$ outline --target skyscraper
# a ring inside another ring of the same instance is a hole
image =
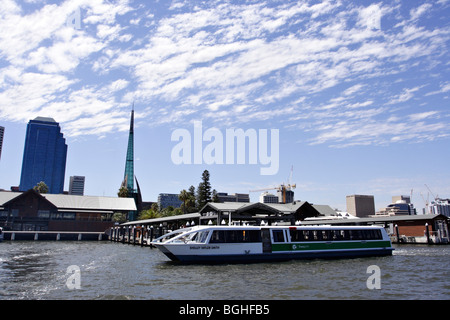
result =
[[[72,176],[70,177],[69,190],[69,194],[72,195],[84,195],[85,177],[83,176]]]
[[[67,146],[59,125],[53,118],[37,117],[36,119],[30,120],[27,127],[20,184],[20,191],[26,191],[34,187],[41,181],[45,182],[49,189],[49,193],[56,194],[63,193],[67,153]]]

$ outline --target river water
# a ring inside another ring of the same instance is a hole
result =
[[[450,246],[396,245],[393,256],[350,259],[293,261],[278,263],[243,264],[229,265],[179,265],[172,263],[156,249],[109,242],[3,241],[0,245],[0,300],[34,299],[71,300],[75,299],[124,300],[162,299],[167,300],[272,300],[313,299],[371,299],[382,300],[409,299],[450,300]],[[369,283],[379,283],[379,289],[368,289],[368,279],[376,275],[373,271],[373,266],[379,267],[379,277]],[[72,265],[79,269],[79,273],[72,273]]]

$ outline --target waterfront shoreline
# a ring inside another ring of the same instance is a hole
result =
[[[208,265],[184,266],[171,263],[162,253],[154,249],[105,241],[6,241],[0,244],[0,299],[5,300],[191,300],[386,300],[450,300],[450,274],[447,270],[450,259],[450,246],[409,245],[394,245],[395,250],[392,256],[382,257],[329,260],[290,261],[278,263],[267,263],[232,265],[227,264],[214,266]],[[369,290],[366,283],[370,275],[366,270],[373,265],[379,266],[381,273],[381,290]],[[80,289],[69,290],[66,284],[70,276],[67,272],[68,266],[79,266],[81,278]]]

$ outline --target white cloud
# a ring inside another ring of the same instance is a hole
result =
[[[446,82],[441,84],[440,85],[440,89],[438,90],[426,93],[425,96],[435,95],[436,94],[445,93],[450,91],[450,82]]]
[[[364,86],[363,84],[357,84],[351,87],[350,87],[343,92],[343,95],[348,96],[350,96],[361,90]]]
[[[137,5],[130,1],[69,0],[60,4],[44,5],[29,14],[13,1],[7,1],[0,9],[0,29],[0,58],[4,66],[0,68],[0,118],[26,122],[32,113],[54,113],[64,120],[69,132],[74,135],[99,133],[103,135],[125,127],[127,116],[123,111],[134,99],[150,107],[145,112],[153,126],[200,117],[226,125],[255,121],[270,121],[289,128],[307,128],[311,143],[341,145],[381,143],[431,136],[433,123],[440,127],[439,116],[415,105],[428,96],[449,91],[449,85],[438,69],[447,53],[448,30],[442,24],[431,27],[420,24],[422,18],[435,12],[425,4],[404,12],[407,16],[401,17],[401,3],[378,3],[366,7],[341,1],[324,1],[317,3],[306,1],[231,3],[227,1],[194,3],[187,1]],[[425,85],[420,78],[400,89],[391,83],[402,77],[407,78],[412,70],[423,77],[432,70],[439,81],[438,90],[424,95],[419,95]],[[77,8],[81,8],[81,30],[68,29],[66,20]],[[408,123],[423,122],[423,129],[406,135],[407,127],[400,119],[407,119]],[[4,109],[14,103],[21,103],[17,113]],[[89,119],[96,119],[102,125],[90,127],[94,122]],[[158,10],[162,6],[169,10]]]
[[[428,111],[430,112],[426,112],[411,114],[407,116],[413,121],[417,121],[425,119],[435,115],[439,113],[436,111]]]
[[[428,3],[425,3],[416,8],[411,9],[410,12],[411,20],[416,20],[422,15],[432,8],[432,4]]]
[[[392,98],[388,103],[389,104],[395,104],[405,102],[413,98],[414,96],[414,92],[418,91],[422,86],[418,86],[416,87],[407,89],[409,88],[407,88],[403,89],[402,93]]]
[[[381,21],[382,15],[381,10],[378,4],[373,4],[369,6],[362,8],[359,12],[359,19],[358,23],[368,29],[375,29],[379,30],[381,27]]]

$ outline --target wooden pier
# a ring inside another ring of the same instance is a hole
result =
[[[115,242],[144,246],[151,246],[151,242],[155,239],[173,230],[176,230],[185,226],[199,225],[201,215],[198,213],[187,214],[167,217],[151,219],[140,220],[127,222],[113,227],[109,230],[109,240]]]
[[[158,237],[163,234],[162,228],[155,228],[152,226],[136,225],[128,226],[120,226],[112,227],[110,230],[109,240],[115,242],[144,246],[151,246],[151,242]]]
[[[4,236],[4,240],[16,241],[23,240],[32,240],[36,241],[40,240],[67,241],[102,241],[108,239],[108,235],[104,232],[64,231],[3,231]]]

